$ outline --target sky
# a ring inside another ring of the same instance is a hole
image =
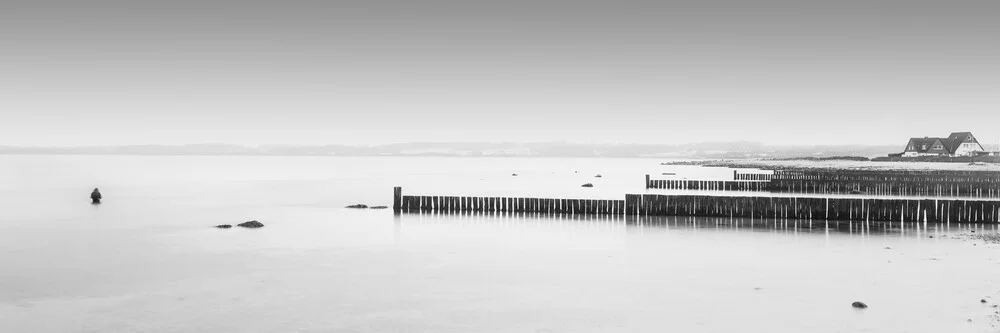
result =
[[[973,131],[983,142],[997,142],[1000,131],[1000,1],[847,0],[827,1],[716,1],[465,0],[261,1],[254,0],[86,1],[6,0],[0,3],[0,145],[49,145],[53,146],[210,143],[259,144],[374,144],[421,141],[633,143],[669,144],[714,141],[754,141],[769,144],[904,144],[909,137],[946,136],[953,131]]]

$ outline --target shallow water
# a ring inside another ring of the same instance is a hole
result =
[[[391,211],[344,209],[349,203],[391,204],[391,186],[404,186],[404,193],[609,198],[643,192],[643,175],[677,171],[677,177],[724,179],[733,173],[728,169],[660,166],[657,159],[234,157],[0,156],[0,332],[612,332],[995,332],[994,304],[1000,302],[1000,253],[997,246],[952,237],[974,228],[979,232],[996,232],[996,225],[850,224],[842,222],[665,218],[638,219],[528,215],[393,215]],[[210,226],[253,219],[266,223],[263,229],[215,229]],[[106,203],[89,205],[89,191],[100,186]],[[869,304],[863,312],[849,307],[857,299]],[[595,188],[578,187],[589,181]]]

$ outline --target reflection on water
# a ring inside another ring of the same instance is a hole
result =
[[[560,225],[572,225],[578,227],[590,227],[611,232],[652,229],[668,230],[673,229],[711,229],[721,231],[772,232],[814,234],[840,234],[857,236],[884,235],[898,235],[904,237],[943,236],[959,233],[975,233],[1000,232],[1000,223],[932,223],[859,221],[778,219],[770,219],[675,216],[594,215],[577,215],[522,212],[463,212],[449,213],[427,212],[425,213],[402,213],[394,215],[397,227],[407,223],[470,224],[494,224],[513,227],[522,226],[538,226],[543,224]]]

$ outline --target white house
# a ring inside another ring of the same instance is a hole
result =
[[[905,157],[932,156],[974,156],[986,151],[971,132],[954,132],[946,138],[911,138],[902,154]]]

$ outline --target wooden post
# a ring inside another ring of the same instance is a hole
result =
[[[649,189],[650,181],[650,176],[651,175],[647,174],[645,176],[645,188],[648,189]]]
[[[400,213],[401,211],[402,189],[401,187],[394,187],[393,194],[393,209],[394,213]]]

